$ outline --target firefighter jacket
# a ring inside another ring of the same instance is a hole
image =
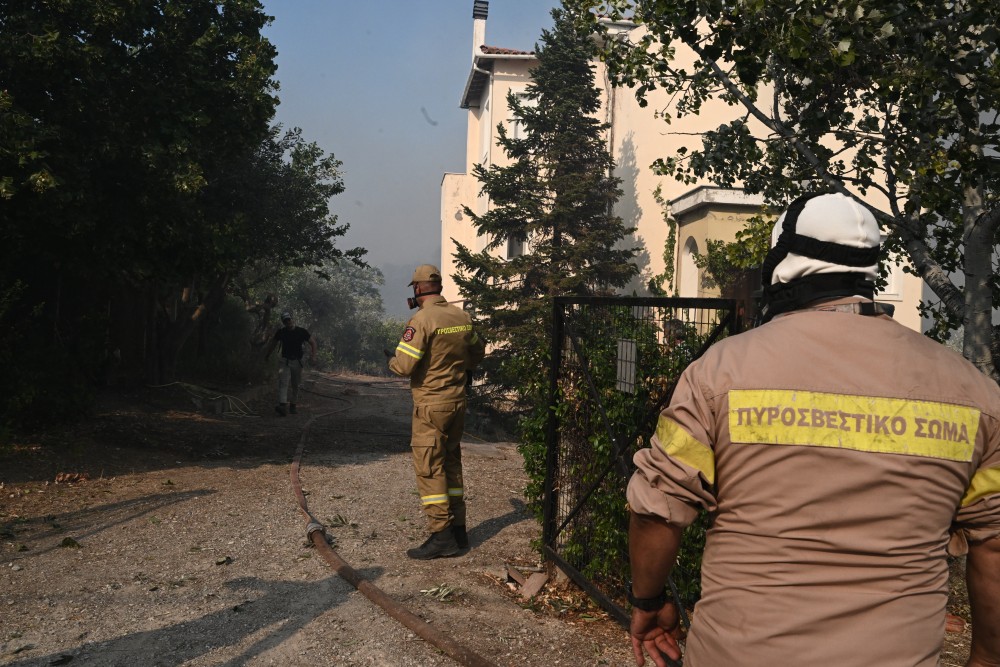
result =
[[[862,316],[843,307],[852,301],[843,299],[779,316],[768,324],[718,343],[683,373],[669,407],[661,413],[651,447],[638,451],[627,494],[631,510],[684,526],[693,521],[700,507],[715,513],[702,561],[703,596],[695,609],[684,660],[686,667],[806,665],[933,667],[938,665],[948,591],[947,547],[952,531],[974,541],[1000,536],[1000,389],[957,353],[883,316]]]
[[[467,371],[474,369],[483,359],[486,345],[473,329],[470,317],[465,311],[448,303],[443,297],[437,296],[422,303],[419,311],[410,319],[397,346],[394,357],[389,360],[389,369],[398,376],[409,377],[414,405],[424,405],[464,400]]]

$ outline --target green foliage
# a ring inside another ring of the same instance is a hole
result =
[[[650,279],[648,286],[650,293],[655,296],[669,296],[676,293],[674,284],[675,272],[675,250],[677,235],[677,222],[670,213],[667,200],[662,196],[662,188],[658,184],[653,193],[654,199],[661,208],[664,223],[667,227],[668,232],[663,251],[664,271]]]
[[[204,319],[181,356],[178,370],[184,377],[209,383],[258,383],[274,370],[264,360],[263,349],[280,326],[277,313],[287,310],[292,311],[297,324],[309,330],[317,344],[317,364],[320,369],[335,369],[374,374],[385,374],[386,366],[382,349],[394,349],[405,324],[401,321],[385,317],[378,288],[384,280],[377,269],[356,266],[351,260],[325,263],[320,269],[290,268],[257,282],[253,289],[228,298],[222,306]],[[267,300],[267,308],[257,311],[261,300]],[[266,293],[271,299],[260,299]]]
[[[282,132],[281,126],[272,126],[261,141],[249,146],[239,155],[224,165],[219,174],[205,189],[203,204],[213,218],[225,223],[221,236],[212,246],[218,271],[243,271],[259,280],[276,273],[286,267],[320,267],[326,263],[347,259],[362,265],[363,250],[357,248],[345,251],[336,247],[335,240],[347,233],[348,225],[339,223],[337,217],[329,212],[329,199],[345,191],[340,162],[332,154],[326,155],[315,143],[306,141],[298,128]]]
[[[276,314],[290,309],[298,325],[308,329],[317,342],[320,367],[343,369],[367,373],[386,373],[384,349],[394,350],[405,325],[402,321],[386,318],[379,288],[385,282],[380,270],[343,259],[325,263],[317,270],[305,268],[288,269],[258,285],[253,292],[244,295],[248,303],[262,292],[273,294],[275,298],[273,309]],[[276,318],[266,327],[265,338],[258,342],[258,347],[269,339],[280,325]]]
[[[12,96],[8,90],[0,90],[0,163],[8,165],[9,171],[0,174],[0,199],[10,199],[19,189],[26,188],[36,192],[42,192],[54,186],[54,180],[44,163],[45,154],[36,148],[39,130],[29,115],[14,107]]]
[[[760,216],[755,216],[748,221],[746,227],[737,233],[735,241],[730,243],[711,239],[707,240],[705,254],[695,254],[695,264],[706,271],[706,277],[724,294],[738,281],[744,279],[746,270],[760,266],[770,246],[770,239],[773,221]]]
[[[144,350],[156,357],[150,367],[158,366],[176,352],[178,340],[167,334],[182,306],[192,305],[192,295],[204,294],[224,282],[231,220],[210,216],[202,196],[208,186],[232,160],[264,139],[277,101],[273,92],[274,48],[259,33],[268,20],[255,0],[178,0],[137,3],[120,0],[97,0],[93,2],[20,3],[6,7],[0,30],[0,76],[5,89],[1,112],[0,181],[5,183],[0,212],[5,224],[0,245],[0,286],[23,282],[26,304],[48,304],[58,328],[74,328],[92,312],[106,311],[113,296],[124,306],[127,290],[155,301],[135,312],[157,319],[115,329],[146,331],[150,338],[131,341],[130,350]],[[172,296],[186,290],[187,300]]]
[[[701,597],[701,567],[707,532],[711,526],[712,516],[705,511],[700,511],[695,521],[683,530],[681,546],[678,552],[676,563],[671,575],[681,602],[688,609],[693,608],[695,604]]]
[[[178,373],[187,380],[209,384],[254,384],[260,382],[267,375],[267,369],[258,350],[251,345],[253,322],[247,313],[242,301],[235,297],[227,297],[221,307],[202,320],[188,345],[184,349],[178,363]]]
[[[384,310],[378,287],[385,282],[378,269],[364,268],[343,261],[324,265],[328,279],[307,271],[295,271],[291,281],[286,282],[286,289],[290,289],[286,303],[299,313],[302,322],[308,322],[318,342],[324,349],[332,366],[359,370],[385,367],[385,358],[382,352],[385,335]],[[400,326],[395,332],[392,350],[402,331]]]
[[[624,499],[627,480],[622,465],[631,470],[632,455],[649,444],[648,437],[654,432],[657,415],[674,383],[704,344],[707,334],[662,311],[653,314],[637,312],[631,307],[594,305],[568,308],[565,328],[567,337],[556,408],[559,421],[558,475],[553,481],[559,497],[560,512],[576,505],[586,491],[597,485],[578,514],[558,537],[560,555],[605,591],[621,591],[628,580],[627,510]],[[544,410],[534,413],[521,439],[529,480],[526,496],[537,517],[541,518],[546,462]],[[675,580],[686,595],[696,598],[700,591],[700,556],[704,542],[697,539],[697,527],[689,529],[694,538],[683,545]],[[622,384],[618,372],[624,362],[635,372],[633,385]],[[623,353],[620,344],[630,348]]]
[[[17,283],[0,291],[0,366],[4,371],[0,376],[0,440],[13,429],[33,428],[70,421],[87,413],[93,405],[93,387],[101,381],[110,359],[104,346],[107,324],[102,318],[89,318],[80,321],[74,330],[54,331],[43,304],[32,307],[23,298],[25,290],[22,284]],[[81,364],[80,359],[94,360],[90,365]]]
[[[392,318],[383,318],[373,326],[368,340],[371,346],[372,354],[376,355],[376,359],[366,358],[359,363],[357,368],[359,372],[374,374],[388,374],[386,362],[382,350],[394,352],[401,338],[402,333],[406,325],[405,320]]]
[[[10,268],[41,260],[73,274],[116,280],[189,280],[192,264],[204,271],[217,243],[226,240],[225,221],[207,218],[198,196],[222,166],[265,138],[277,101],[273,94],[274,48],[259,35],[267,20],[256,0],[177,0],[137,3],[120,0],[99,0],[83,3],[22,4],[5,12],[0,45],[0,77],[9,96],[9,109],[22,131],[21,141],[3,149],[0,173],[17,187],[3,206],[11,237],[3,252]],[[41,167],[51,177],[52,188],[25,188]],[[36,163],[24,164],[24,150],[27,146]]]
[[[490,209],[480,214],[465,208],[479,234],[488,239],[482,252],[474,252],[459,243],[456,256],[460,274],[454,276],[464,297],[472,303],[492,346],[482,367],[495,401],[515,401],[514,411],[522,416],[538,406],[545,393],[552,296],[600,293],[626,284],[638,271],[633,261],[635,250],[617,247],[630,231],[610,210],[621,194],[619,179],[610,176],[614,164],[604,142],[605,126],[595,117],[600,107],[600,93],[595,84],[591,62],[596,50],[587,33],[575,30],[573,17],[559,10],[553,10],[554,28],[544,31],[524,104],[511,94],[506,100],[525,129],[524,138],[510,137],[502,125],[498,126],[498,143],[511,162],[506,165],[476,165],[474,172],[490,202]],[[509,258],[496,256],[511,243],[528,245],[525,254]]]
[[[88,329],[97,312],[113,321],[100,345],[66,345],[67,362],[89,377],[112,348],[121,359],[120,372],[158,383],[171,380],[178,360],[191,357],[204,342],[185,352],[190,334],[209,331],[235,275],[264,266],[313,266],[343,258],[360,262],[362,250],[339,251],[334,241],[348,229],[329,213],[329,198],[343,191],[339,162],[294,131],[270,126],[276,106],[275,49],[260,33],[270,20],[258,0],[95,0],[91,2],[6,3],[0,23],[0,189],[0,292],[20,284],[19,307],[26,312],[37,308],[47,319],[43,328],[61,335]],[[69,383],[55,383],[49,393],[71,392]],[[13,364],[35,363],[18,356]]]
[[[604,39],[604,56],[613,81],[632,87],[642,104],[657,90],[672,103],[659,114],[666,121],[700,112],[704,104],[717,99],[734,106],[733,119],[702,135],[700,143],[658,160],[656,169],[686,183],[707,180],[723,186],[739,184],[778,210],[799,192],[823,189],[863,197],[887,232],[886,251],[902,255],[936,295],[923,312],[936,315],[942,329],[964,322],[964,354],[994,378],[1000,377],[992,359],[991,345],[1000,344],[1000,330],[990,322],[991,305],[1000,302],[1000,283],[992,277],[1000,219],[997,110],[1000,106],[1000,63],[997,41],[1000,6],[989,0],[876,3],[865,0],[819,3],[784,0],[731,3],[715,0],[669,3],[640,0],[567,0],[582,25],[604,33],[608,20],[629,19],[643,27],[636,38]],[[680,62],[676,57],[680,45],[694,54],[693,62]]]

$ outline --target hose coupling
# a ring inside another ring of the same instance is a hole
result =
[[[306,534],[307,539],[311,539],[312,533],[318,531],[322,533],[325,539],[326,536],[325,528],[322,524],[314,521],[312,521],[307,525]]]

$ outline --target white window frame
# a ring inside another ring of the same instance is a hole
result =
[[[514,113],[514,109],[510,109],[510,136],[512,139],[519,140],[527,137],[527,131],[524,126],[522,119]],[[535,107],[537,104],[537,100],[529,99],[526,92],[516,92],[514,95],[522,107]]]
[[[506,259],[510,260],[527,254],[528,246],[527,238],[520,239],[512,237],[507,238]]]

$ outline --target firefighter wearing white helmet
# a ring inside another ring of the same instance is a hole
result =
[[[702,561],[702,594],[686,640],[685,667],[805,665],[937,667],[942,644],[949,573],[945,553],[967,553],[973,633],[969,666],[1000,665],[1000,389],[957,353],[896,323],[873,299],[878,259],[879,228],[870,210],[840,193],[796,199],[775,225],[772,248],[763,267],[765,324],[716,344],[684,372],[647,448],[634,455],[637,469],[628,486],[633,650],[640,666],[644,649],[659,667],[680,656],[677,611],[666,600],[664,584],[673,565],[682,530],[704,509],[714,514]]]
[[[463,475],[460,444],[463,431],[466,406],[465,388],[467,375],[484,358],[485,344],[474,330],[469,314],[442,298],[441,273],[434,265],[420,265],[415,271],[409,284],[413,289],[413,297],[407,300],[410,307],[420,309],[408,322],[394,354],[388,352],[390,370],[400,376],[409,377],[414,406],[412,420],[411,446],[418,489],[431,534],[422,545],[407,551],[409,558],[428,559],[451,556],[468,547]]]

